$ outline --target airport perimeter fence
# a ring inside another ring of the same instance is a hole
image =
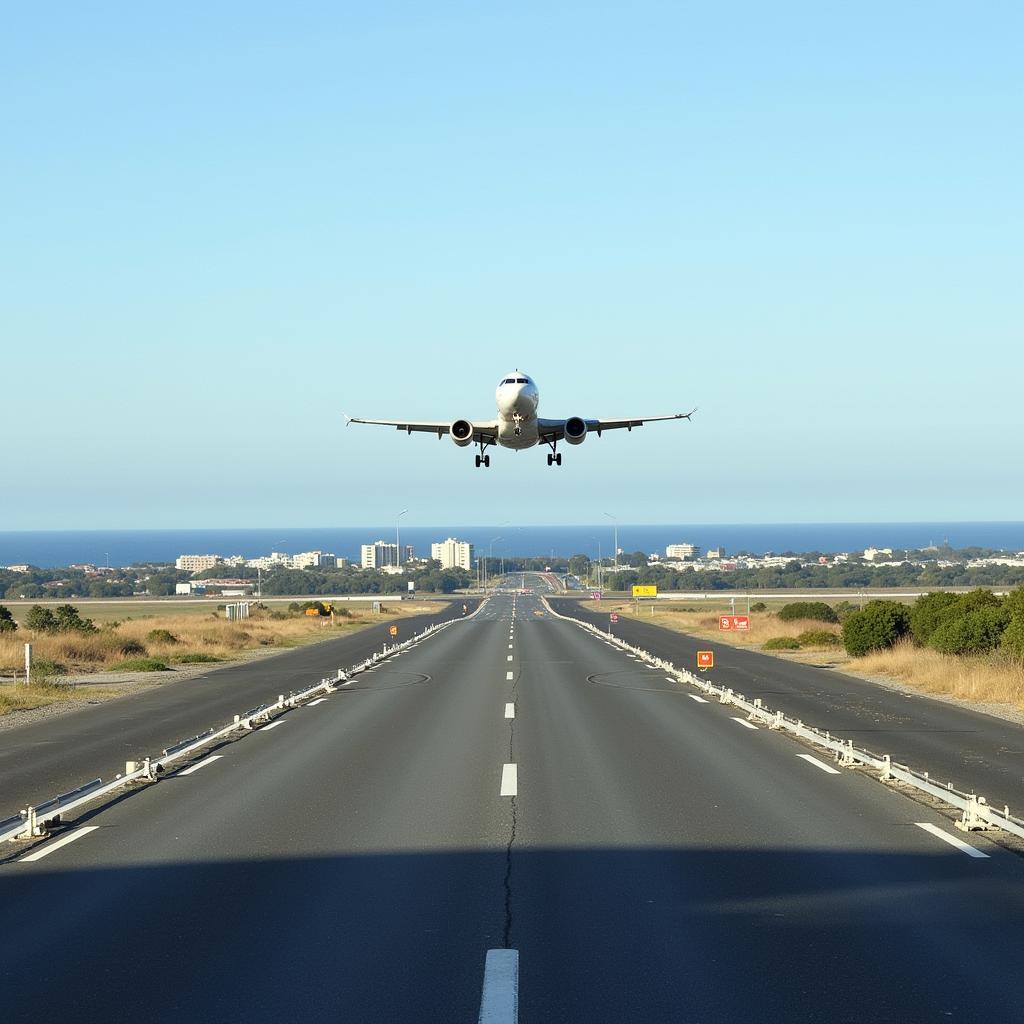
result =
[[[225,741],[236,734],[243,735],[269,722],[278,715],[347,684],[354,677],[397,653],[404,651],[457,622],[470,620],[485,606],[483,601],[472,614],[429,626],[404,642],[388,646],[346,671],[339,668],[335,676],[322,679],[316,684],[301,690],[279,695],[275,701],[255,707],[234,716],[232,721],[179,741],[163,749],[159,756],[146,756],[141,761],[127,762],[125,772],[106,783],[97,778],[41,803],[29,806],[15,815],[0,821],[0,842],[36,838],[45,835],[45,825],[59,822],[62,817],[130,785],[156,782],[169,766],[218,741]]]
[[[833,754],[836,763],[843,767],[863,767],[876,771],[880,780],[904,785],[926,794],[962,812],[955,825],[965,831],[1000,829],[1024,839],[1024,819],[1011,814],[1008,806],[999,809],[990,805],[984,796],[959,790],[950,782],[944,785],[933,780],[929,773],[894,761],[889,754],[880,755],[854,745],[853,741],[841,738],[767,707],[759,697],[751,701],[731,688],[720,686],[685,669],[678,668],[671,662],[653,655],[590,623],[555,611],[546,599],[542,599],[547,611],[555,617],[571,623],[633,654],[644,662],[664,671],[680,682],[694,686],[724,705],[732,705],[746,712],[749,721],[761,723],[770,729],[785,732]]]

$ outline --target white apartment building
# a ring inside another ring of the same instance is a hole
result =
[[[329,553],[317,550],[317,551],[304,552],[291,556],[290,563],[292,568],[296,569],[319,568],[330,568],[336,565],[336,557],[333,553]]]
[[[863,555],[864,560],[871,562],[878,560],[891,558],[894,549],[888,548],[879,549],[871,547],[864,550]]]
[[[474,549],[472,544],[460,541],[454,538],[448,538],[446,541],[431,544],[431,558],[440,562],[442,568],[461,568],[467,570],[472,570]]]
[[[670,560],[679,560],[690,559],[698,557],[700,553],[700,547],[696,545],[688,543],[680,543],[666,546],[666,558]]]
[[[175,563],[175,569],[192,573],[202,572],[213,567],[221,561],[220,556],[215,554],[199,555],[183,555],[177,557]]]
[[[400,571],[397,561],[398,545],[379,540],[371,544],[361,545],[361,568],[383,569],[390,568]],[[413,545],[403,545],[403,565],[414,558]]]

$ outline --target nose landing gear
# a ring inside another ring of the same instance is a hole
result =
[[[490,466],[490,456],[485,454],[486,455],[475,455],[475,464],[476,468],[480,468],[481,466],[488,467]]]

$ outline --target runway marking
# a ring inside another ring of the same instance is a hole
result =
[[[514,679],[514,672],[510,671],[509,670],[506,674],[506,681],[510,681]]]
[[[840,774],[840,771],[809,754],[798,754],[797,756],[818,768],[822,771],[826,773],[835,775]]]
[[[514,763],[507,763],[503,765],[501,780],[500,795],[513,797],[517,795],[517,765]]]
[[[664,677],[666,681],[673,682],[673,683],[679,681],[672,677],[666,677],[668,676]]]
[[[518,1020],[518,951],[513,949],[493,949],[487,951],[480,1009],[477,1024],[515,1024]]]
[[[187,776],[214,762],[224,755],[210,755],[210,756],[194,765],[177,773],[177,777],[182,777]]]
[[[709,703],[706,699],[698,695],[694,694],[686,694],[690,699],[696,702],[704,704]]]
[[[276,720],[260,728],[258,731],[267,731],[275,728],[282,724],[284,724],[282,720]]]
[[[944,841],[969,856],[976,858],[988,859],[990,855],[978,849],[948,833],[934,824],[923,822],[914,822],[917,826]]]
[[[745,719],[740,717],[733,717],[732,720],[736,722],[740,725],[748,729],[754,730],[758,730],[758,726],[754,725]]]
[[[510,662],[513,661],[513,655],[508,655],[506,660]]]
[[[35,852],[18,859],[22,863],[38,861],[59,849],[96,830],[99,826],[85,826],[78,829]]]
[[[505,705],[505,710],[504,715],[505,719],[515,719],[515,706],[514,702],[507,702]]]
[[[306,707],[313,707],[318,705],[329,700],[325,697],[322,697],[310,702]]]
[[[513,649],[513,644],[511,643],[508,644],[508,649],[511,650]]]

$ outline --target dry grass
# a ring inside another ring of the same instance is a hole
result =
[[[892,649],[848,661],[848,668],[858,674],[887,676],[923,692],[953,697],[972,702],[1009,704],[1024,709],[1024,664],[996,655],[967,657],[941,654],[928,648],[916,648],[907,641]]]
[[[73,703],[100,700],[114,695],[117,691],[100,689],[92,687],[80,690],[70,686],[42,684],[29,687],[21,686],[7,686],[0,688],[0,716],[10,712],[34,709],[56,703]]]

